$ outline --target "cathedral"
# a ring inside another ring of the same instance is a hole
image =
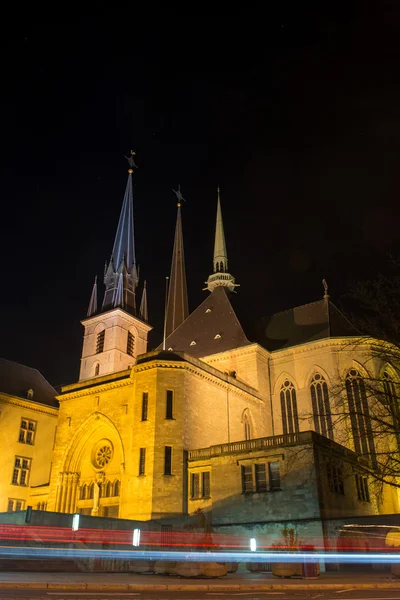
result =
[[[0,416],[3,431],[7,431],[7,457],[1,475],[0,512],[20,510],[29,506],[50,512],[147,521],[180,519],[202,508],[221,529],[275,522],[315,522],[321,519],[399,513],[398,490],[387,485],[379,496],[362,466],[377,450],[378,442],[362,418],[345,426],[331,411],[332,391],[336,381],[346,379],[347,400],[350,404],[365,396],[364,377],[394,377],[390,367],[372,358],[369,344],[330,300],[326,284],[322,299],[278,313],[261,323],[259,339],[249,339],[232,306],[231,297],[237,285],[228,265],[219,189],[217,199],[213,267],[206,283],[207,297],[190,315],[188,310],[180,190],[177,194],[177,216],[162,345],[149,351],[147,339],[152,326],[147,307],[146,285],[140,285],[135,254],[132,183],[134,164],[131,160],[121,213],[109,261],[104,274],[104,294],[100,294],[95,280],[84,325],[79,381],[63,387],[59,395],[35,370],[3,360],[0,371],[15,370],[14,385],[0,375]]]

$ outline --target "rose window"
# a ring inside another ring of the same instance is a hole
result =
[[[112,448],[108,445],[101,445],[97,450],[95,454],[95,462],[97,466],[102,467],[108,465],[112,458],[113,453]]]

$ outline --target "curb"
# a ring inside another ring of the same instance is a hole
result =
[[[118,592],[129,591],[184,591],[191,592],[195,591],[222,592],[255,591],[286,590],[354,590],[393,589],[400,590],[400,582],[358,583],[295,583],[291,584],[287,583],[252,584],[203,584],[193,583],[171,584],[143,584],[127,583],[123,584],[95,583],[59,583],[29,582],[25,583],[3,582],[0,581],[0,590],[20,589],[51,590],[100,591]]]

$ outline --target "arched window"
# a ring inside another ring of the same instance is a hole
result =
[[[224,266],[222,260],[220,263],[220,272],[224,272]]]
[[[104,486],[104,497],[110,497],[111,495],[111,482],[109,481],[107,481]]]
[[[89,499],[93,499],[94,497],[94,483],[91,483],[88,488],[88,493],[87,498]]]
[[[250,440],[252,437],[252,433],[251,422],[250,417],[248,413],[248,410],[246,410],[244,415],[243,418],[244,430],[245,440]]]
[[[115,496],[115,497],[120,495],[120,482],[119,480],[115,480],[113,486],[113,496]]]
[[[299,432],[299,423],[297,407],[296,391],[293,384],[289,380],[285,380],[281,388],[280,394],[283,434]]]
[[[219,264],[220,263],[216,262],[215,267],[215,272],[219,272]]]
[[[372,460],[374,460],[375,454],[375,448],[370,417],[367,397],[365,383],[360,373],[356,369],[351,369],[346,378],[346,389],[349,408],[349,412],[354,442],[355,451],[360,454],[369,455]]]
[[[85,483],[81,488],[80,491],[80,498],[81,500],[85,500],[87,497],[87,487]]]
[[[329,399],[328,386],[322,374],[316,373],[313,378],[310,387],[315,431],[333,440],[334,439],[330,404]]]
[[[95,367],[95,371],[94,375],[97,376],[99,375],[100,365],[99,363],[96,363]]]

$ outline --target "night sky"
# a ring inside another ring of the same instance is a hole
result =
[[[38,368],[53,385],[72,382],[78,377],[83,329],[79,321],[85,317],[95,274],[101,277],[112,248],[127,177],[126,154],[134,147],[138,169],[134,176],[136,251],[142,281],[147,279],[150,321],[154,326],[152,346],[161,340],[165,277],[169,274],[176,214],[176,200],[172,191],[179,183],[187,202],[182,209],[190,311],[207,295],[202,289],[212,267],[217,186],[220,186],[230,271],[240,285],[233,305],[254,318],[322,298],[322,278],[327,279],[332,300],[338,303],[352,281],[370,276],[385,267],[388,254],[399,255],[400,137],[400,14],[397,1],[349,2],[334,10],[334,3],[296,3],[296,9],[284,3],[272,11],[267,2],[265,17],[250,9],[233,17],[191,17],[167,15],[140,17],[133,9],[97,23],[12,25],[2,32],[1,159],[0,163],[2,206],[0,238],[2,261],[0,356]]]

